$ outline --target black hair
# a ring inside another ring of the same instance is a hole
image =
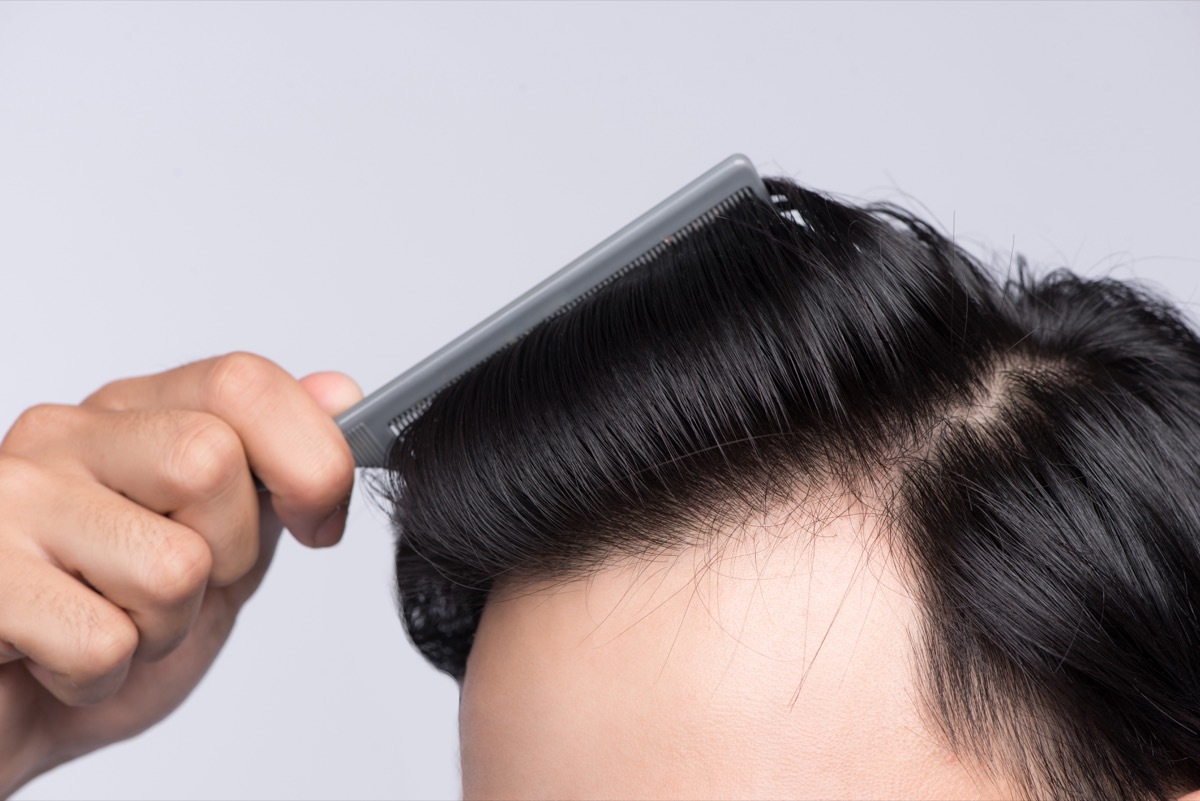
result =
[[[747,201],[487,360],[445,390],[395,444],[390,460],[399,596],[409,637],[436,667],[460,679],[488,590],[496,580],[584,576],[617,557],[644,555],[713,530],[714,520],[788,499],[803,482],[885,490],[881,512],[905,544],[923,614],[918,660],[926,710],[956,753],[972,755],[1033,797],[1164,798],[1200,786],[1200,342],[1170,305],[1129,284],[1057,271],[1038,277],[1024,267],[1001,279],[931,226],[889,204],[855,207],[783,180],[769,180],[772,202]]]

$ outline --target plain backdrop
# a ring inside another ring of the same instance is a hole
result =
[[[1004,266],[1015,249],[1039,264],[1144,280],[1194,309],[1200,273],[1200,3],[933,4],[639,3],[4,3],[0,5],[0,326],[4,374],[0,429],[36,401],[75,402],[104,382],[236,349],[262,352],[296,374],[340,368],[372,390],[730,153],[746,152],[760,169],[854,198],[894,200],[923,211],[962,241]],[[288,541],[214,669],[178,713],[143,736],[67,765],[25,787],[18,798],[449,798],[457,796],[456,686],[424,664],[404,638],[392,597],[391,538],[385,515],[359,495],[343,545],[317,554]]]

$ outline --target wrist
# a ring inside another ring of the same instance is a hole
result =
[[[49,768],[39,766],[41,761],[31,749],[25,746],[19,746],[15,749],[6,750],[0,762],[0,799],[7,799],[26,784]]]
[[[50,745],[43,722],[30,715],[12,715],[0,735],[0,799],[6,799],[25,785],[66,759],[54,760]],[[25,722],[13,725],[17,719]],[[6,711],[11,715],[12,709]]]

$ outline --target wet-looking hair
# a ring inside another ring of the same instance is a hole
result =
[[[784,180],[770,180],[771,203],[746,203],[499,353],[441,393],[394,447],[391,462],[399,595],[408,634],[435,667],[461,679],[483,603],[494,580],[584,577],[618,557],[645,556],[747,511],[794,498],[797,485],[833,485],[881,499],[879,511],[904,546],[923,614],[917,655],[924,707],[953,750],[998,768],[1031,797],[1164,798],[1200,786],[1200,341],[1169,305],[1118,280],[1088,280],[1061,270],[1037,278],[1024,269],[999,279],[934,228],[891,206],[852,207]]]

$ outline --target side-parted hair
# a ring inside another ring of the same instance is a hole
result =
[[[887,489],[881,513],[904,546],[923,613],[917,657],[925,710],[956,753],[972,756],[1032,797],[1112,799],[1166,798],[1200,787],[1200,343],[1172,306],[1122,282],[1084,279],[1063,270],[1035,278],[1024,266],[1001,280],[929,225],[888,204],[854,208],[785,180],[766,182],[774,201],[743,204],[497,354],[445,389],[392,449],[389,488],[397,535],[396,569],[403,616],[410,638],[436,667],[461,679],[483,605],[494,580],[584,577],[617,558],[680,546],[687,532],[708,532],[724,518],[792,498],[803,483]]]

